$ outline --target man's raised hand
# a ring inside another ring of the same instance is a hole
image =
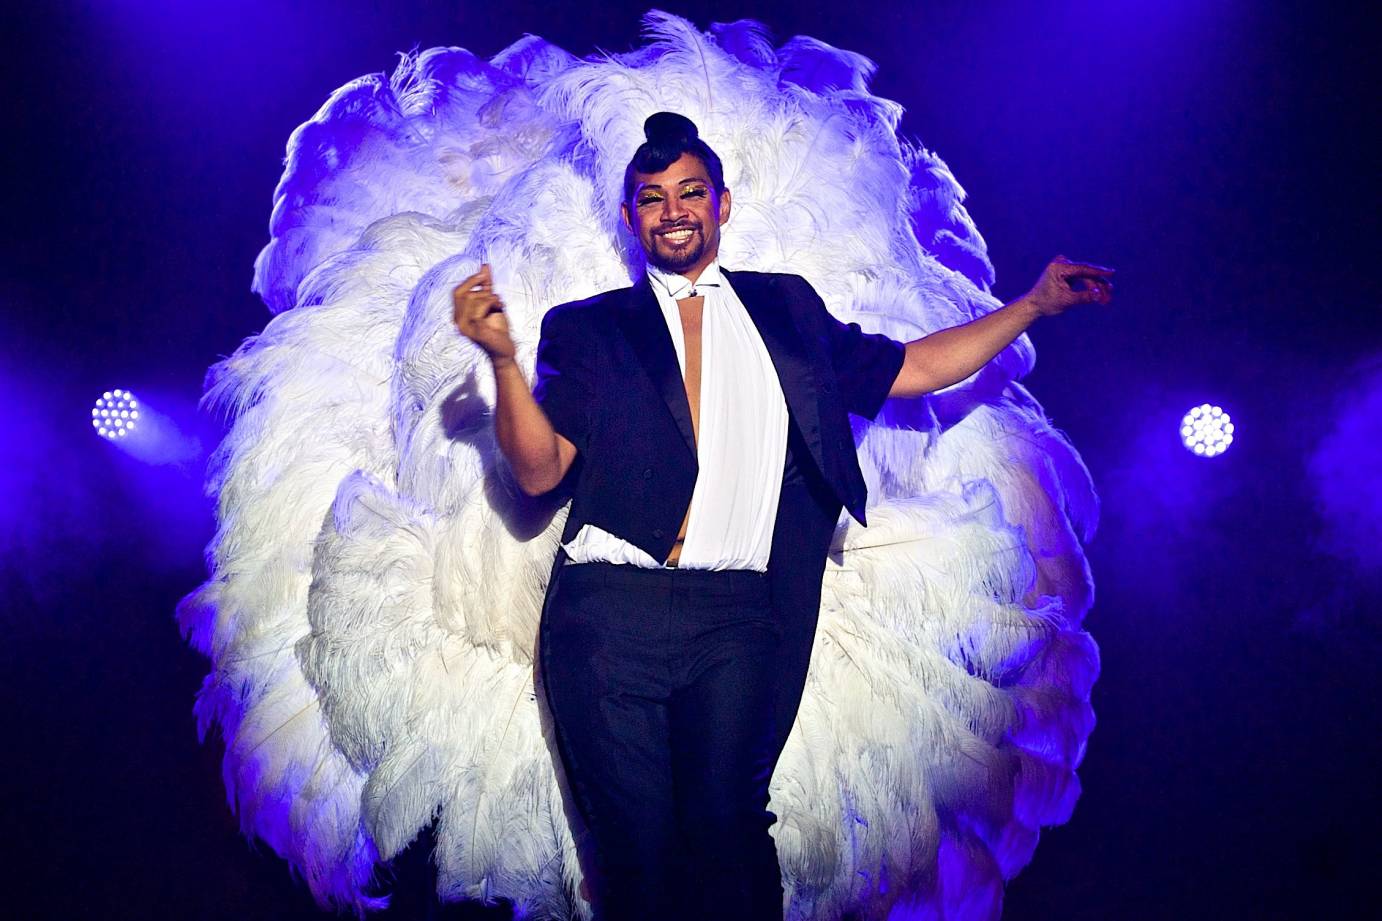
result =
[[[1038,281],[1024,297],[1034,305],[1038,314],[1042,316],[1056,315],[1075,305],[1087,303],[1107,304],[1112,300],[1113,287],[1111,279],[1114,270],[1106,267],[1072,261],[1063,256],[1058,256],[1047,265]]]
[[[494,291],[491,268],[483,263],[479,271],[466,279],[453,289],[454,321],[459,332],[477,344],[496,362],[512,360],[516,350],[511,335],[502,300]]]

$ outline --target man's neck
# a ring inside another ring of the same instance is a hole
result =
[[[694,285],[704,271],[708,267],[709,263],[695,267],[686,271],[679,273]]]
[[[718,253],[714,253],[704,256],[694,265],[683,270],[670,269],[655,265],[658,271],[668,274],[678,274],[685,278],[694,285],[706,269],[715,262],[718,257]]]

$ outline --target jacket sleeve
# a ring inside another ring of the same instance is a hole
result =
[[[587,451],[596,407],[596,373],[594,344],[592,338],[584,333],[579,312],[558,307],[548,311],[542,321],[535,366],[534,397],[555,430],[570,441],[583,456]]]
[[[885,335],[865,333],[856,322],[844,323],[834,317],[808,283],[803,283],[824,316],[826,342],[842,400],[847,411],[872,420],[881,408],[901,368],[905,354],[905,345]]]

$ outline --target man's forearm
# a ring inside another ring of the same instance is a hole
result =
[[[1036,305],[1024,296],[997,310],[964,324],[939,331],[907,343],[904,363],[888,395],[896,397],[920,396],[962,381],[977,371],[1026,330],[1039,315]]]
[[[534,399],[528,384],[517,364],[511,359],[494,360],[496,387],[495,428],[499,445],[521,488],[529,495],[538,495],[554,488],[561,481],[566,469],[559,449],[558,436],[541,408]]]

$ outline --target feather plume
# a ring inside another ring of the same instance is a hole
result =
[[[225,786],[246,832],[266,841],[301,873],[320,902],[362,912],[385,904],[376,871],[435,820],[440,893],[449,899],[513,898],[523,918],[587,918],[579,867],[534,683],[534,643],[544,585],[566,511],[514,489],[492,433],[493,380],[481,355],[451,328],[450,289],[483,261],[494,265],[524,367],[531,370],[541,316],[553,305],[626,284],[640,266],[616,212],[623,170],[647,115],[662,108],[686,113],[723,158],[736,209],[720,254],[728,267],[804,274],[839,318],[907,339],[992,311],[993,270],[953,174],[938,156],[896,135],[901,108],[868,92],[869,60],[803,36],[775,48],[763,26],[745,20],[700,31],[682,18],[652,12],[640,50],[581,59],[530,35],[486,61],[458,47],[404,55],[392,76],[368,75],[341,88],[293,135],[254,285],[276,317],[208,375],[206,401],[234,418],[210,479],[220,508],[207,582],[180,605],[182,627],[213,665],[195,705],[203,733],[215,725],[225,741]],[[855,432],[870,493],[870,528],[841,522],[824,581],[819,631],[804,701],[771,787],[790,919],[997,918],[1004,884],[1030,860],[1041,827],[1066,820],[1080,791],[1075,773],[1094,723],[1088,695],[1099,670],[1097,648],[1080,625],[1093,600],[1084,547],[1097,522],[1097,498],[1077,453],[1019,382],[1035,358],[1024,336],[968,381],[923,400],[897,401]]]

